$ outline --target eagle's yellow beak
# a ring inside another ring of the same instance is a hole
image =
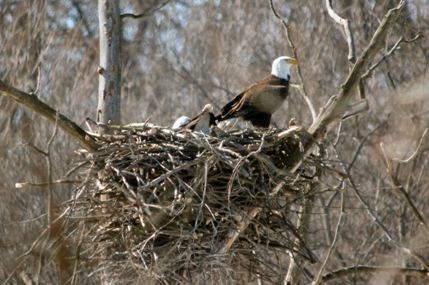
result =
[[[291,58],[289,61],[290,64],[294,65],[298,65],[298,60],[294,58]]]

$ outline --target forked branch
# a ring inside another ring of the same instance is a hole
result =
[[[387,35],[394,24],[402,9],[405,5],[406,0],[401,0],[399,4],[394,8],[390,9],[383,19],[380,25],[374,34],[370,42],[358,59],[347,77],[346,81],[342,85],[339,93],[332,102],[318,117],[315,123],[310,127],[309,132],[317,137],[324,132],[328,125],[335,119],[339,119],[348,108],[348,104],[350,103],[352,95],[359,83],[361,77],[367,69],[367,68],[373,60],[376,54],[384,47]]]
[[[349,109],[352,104],[351,99],[357,86],[358,86],[362,76],[366,71],[374,59],[375,55],[384,47],[387,35],[395,23],[403,7],[405,6],[406,0],[401,0],[395,8],[390,9],[383,19],[373,36],[370,42],[362,53],[349,73],[346,80],[341,86],[339,93],[331,97],[327,104],[323,108],[317,118],[310,127],[308,131],[315,139],[308,142],[305,147],[305,155],[308,155],[316,140],[323,135],[332,122],[342,118],[345,112]],[[293,173],[297,170],[302,160],[302,157],[296,157],[293,164],[290,169]]]
[[[326,5],[329,16],[337,23],[343,27],[344,31],[344,35],[347,42],[348,48],[348,60],[353,64],[354,64],[356,59],[355,52],[355,47],[353,35],[351,31],[349,20],[345,19],[341,17],[333,10],[332,5],[332,0],[326,0]]]

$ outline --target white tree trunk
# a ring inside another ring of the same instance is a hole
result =
[[[121,22],[119,5],[119,1],[115,0],[98,0],[99,26],[99,34],[100,38],[99,43],[100,52],[99,81],[99,92],[97,112],[97,122],[104,124],[120,124],[120,118],[121,98],[120,94],[121,88],[121,57],[120,53],[121,39]]]
[[[121,94],[120,95],[121,87],[121,20],[118,0],[98,0],[99,26],[99,41],[100,65],[98,69],[99,77],[99,91],[97,113],[97,123],[106,124],[120,124]],[[108,285],[115,283],[111,276],[109,270],[104,270],[101,275],[101,284]],[[100,201],[108,201],[110,197],[106,194],[101,194]],[[103,177],[106,173],[100,172],[99,175],[101,177],[100,181],[104,181]],[[105,128],[100,127],[98,131],[100,133],[105,132]],[[104,252],[106,260],[108,258],[108,252]],[[104,186],[101,182],[99,187],[103,188]],[[105,207],[101,211],[106,212]]]

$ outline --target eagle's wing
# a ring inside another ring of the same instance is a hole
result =
[[[249,91],[243,99],[247,104],[252,106],[258,110],[262,112],[273,114],[282,104],[287,95],[288,91],[288,87],[281,85],[268,85],[258,89],[253,90],[249,90]],[[242,104],[243,108],[246,104]]]
[[[263,85],[267,83],[271,80],[271,76],[268,76],[263,79],[251,85],[239,94],[233,99],[224,106],[221,110],[221,114],[216,118],[219,120],[227,120],[227,119],[240,116],[241,115],[236,113],[242,108],[245,100],[247,96],[247,94],[251,93],[259,87],[257,86]]]
[[[241,104],[242,98],[246,91],[244,91],[238,95],[224,106],[221,110],[221,115],[216,119],[222,120],[226,120],[235,116],[234,114]]]
[[[215,117],[212,112],[208,112],[207,114],[204,112],[202,112],[196,116],[192,119],[191,118],[190,122],[183,127],[185,129],[189,129],[195,131],[201,131],[205,133],[208,133],[208,131],[212,125],[216,125]]]
[[[200,118],[196,117],[194,118],[188,123],[183,127],[183,129],[187,129],[194,130],[195,127],[198,122],[198,119]]]
[[[195,127],[198,123],[201,118],[201,117],[203,114],[203,112],[200,112],[200,113],[191,119],[183,128],[186,129],[194,130]]]
[[[246,113],[258,111],[271,114],[275,112],[283,102],[287,95],[288,90],[287,86],[280,85],[272,86],[265,86],[262,88],[258,85],[254,85],[242,93],[236,96],[235,98],[222,108],[221,120],[225,120],[234,117],[245,116]]]
[[[287,96],[288,88],[288,80],[283,80],[271,75],[269,75],[260,81],[250,86],[223,107],[220,115],[215,118],[218,120],[224,120],[235,117],[242,117],[246,120],[250,120],[253,124],[253,119],[259,116],[263,117],[264,125],[268,119],[268,125],[272,114],[282,103]]]

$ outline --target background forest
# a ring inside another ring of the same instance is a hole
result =
[[[281,55],[294,55],[289,40],[293,43],[299,63],[301,77],[294,69],[291,80],[294,84],[287,101],[275,115],[273,125],[285,129],[292,117],[306,128],[312,123],[312,115],[302,95],[308,96],[317,112],[337,90],[349,72],[348,48],[341,27],[328,15],[324,1],[278,0],[273,1],[277,11],[288,23],[289,41],[282,23],[273,14],[268,0],[248,1],[199,0],[143,1],[121,0],[122,13],[148,11],[146,18],[123,18],[122,65],[122,123],[149,121],[157,125],[170,126],[179,115],[193,116],[209,101],[215,106],[215,112],[245,87],[266,75],[274,58]],[[345,206],[336,244],[326,266],[326,272],[357,265],[416,268],[429,269],[429,225],[425,222],[429,217],[429,135],[423,135],[429,124],[429,0],[409,0],[389,35],[384,49],[376,57],[377,67],[362,80],[361,93],[368,101],[368,110],[335,126],[326,135],[327,159],[348,166],[353,181],[345,186]],[[98,88],[98,18],[96,1],[24,1],[0,0],[0,79],[22,90],[37,92],[39,99],[56,108],[83,127],[87,116],[95,120]],[[46,226],[47,206],[45,196],[48,174],[55,180],[73,180],[74,174],[67,173],[81,158],[74,153],[80,146],[60,130],[47,148],[54,126],[40,116],[5,97],[0,97],[0,276],[0,281],[6,279],[13,270],[17,271],[10,280],[14,284],[57,284],[59,276],[48,252],[34,250],[28,258],[22,258]],[[308,226],[307,244],[322,262],[333,240],[340,211],[340,200],[327,176],[314,200],[311,222]],[[351,22],[357,56],[364,50],[386,12],[397,5],[397,0],[369,1],[345,0],[333,2],[334,11]],[[328,284],[427,284],[429,279],[392,272],[371,274],[349,274]],[[55,205],[59,211],[73,197],[73,183],[53,184]],[[317,263],[304,268],[303,284],[308,284],[321,265]],[[88,272],[80,272],[78,284],[98,284],[100,279]],[[49,152],[51,168],[49,172],[46,156],[39,151]],[[404,248],[420,254],[420,262]],[[353,193],[352,188],[363,197],[365,204]],[[250,280],[236,280],[238,284],[246,284]],[[74,252],[77,245],[69,244]],[[376,214],[377,222],[369,212]]]

